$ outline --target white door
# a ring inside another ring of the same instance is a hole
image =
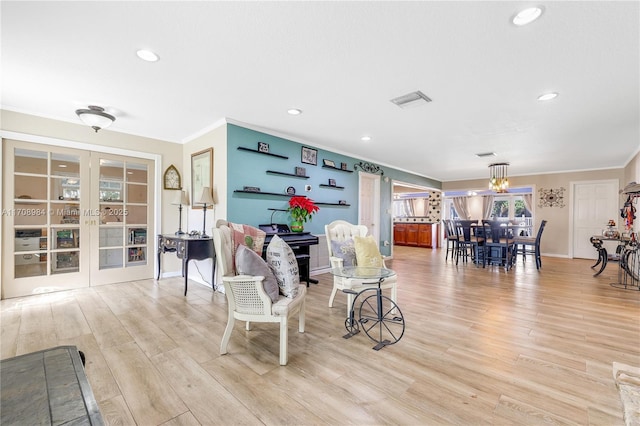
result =
[[[369,234],[373,236],[375,241],[379,242],[380,236],[380,176],[368,173],[359,172],[359,224],[367,227]]]
[[[595,259],[597,253],[589,240],[592,235],[601,235],[603,230],[610,219],[614,219],[618,224],[619,220],[619,184],[617,180],[604,180],[600,181],[578,182],[572,183],[573,231],[573,239],[572,244],[573,252],[572,257],[577,258]]]

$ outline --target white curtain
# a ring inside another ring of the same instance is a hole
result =
[[[458,215],[461,219],[470,219],[470,215],[468,207],[468,197],[464,196],[460,196],[458,197],[453,197],[452,201],[455,210]]]
[[[483,203],[483,219],[491,219],[491,215],[493,208],[494,198],[496,198],[492,195],[487,195],[482,197]]]
[[[530,212],[532,212],[533,207],[532,202],[533,204],[533,195],[531,194],[524,194],[523,197],[524,204],[526,209]]]

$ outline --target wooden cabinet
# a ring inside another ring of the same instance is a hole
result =
[[[394,226],[394,243],[400,245],[406,245],[406,224],[399,223],[395,223]]]
[[[394,223],[394,244],[419,247],[434,248],[438,248],[438,241],[437,237],[438,233],[438,224],[422,223]]]
[[[419,226],[418,235],[418,245],[424,247],[432,247],[432,225],[427,225],[425,226]]]
[[[420,225],[416,224],[408,224],[406,227],[406,245],[413,246],[418,246],[418,232]]]

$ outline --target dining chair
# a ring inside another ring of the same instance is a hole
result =
[[[454,227],[453,221],[449,219],[442,219],[443,223],[445,232],[445,238],[447,241],[445,261],[448,259],[448,255],[451,251],[452,256],[452,260],[455,258],[457,249],[458,238],[456,233]]]
[[[497,265],[504,266],[507,271],[512,267],[515,259],[515,248],[514,237],[512,231],[507,224],[496,220],[483,220],[482,223],[485,240],[484,243],[484,252],[483,265]]]
[[[477,223],[477,221],[471,220],[458,220],[454,222],[457,239],[456,266],[461,255],[465,263],[469,257],[475,264],[479,264],[479,254],[480,252],[479,247],[484,245],[484,238],[479,238],[475,236],[472,229],[472,225]]]
[[[516,246],[516,254],[522,254],[523,262],[526,262],[526,254],[533,255],[536,262],[536,268],[539,269],[541,268],[541,262],[540,245],[541,237],[547,222],[547,220],[542,220],[541,224],[535,237],[519,236],[514,237],[514,243]]]
[[[293,297],[286,297],[282,295],[275,296],[276,301],[266,292],[264,287],[265,275],[269,274],[269,267],[265,262],[259,265],[263,272],[259,275],[236,275],[236,267],[232,252],[233,244],[230,227],[221,222],[212,232],[216,255],[217,268],[221,275],[228,304],[228,319],[220,347],[220,354],[226,354],[228,350],[228,345],[236,320],[246,321],[246,330],[251,331],[251,322],[279,323],[280,328],[279,357],[279,365],[286,365],[288,361],[288,318],[298,312],[298,331],[303,334],[305,326],[305,300],[307,289],[304,284],[299,284],[297,294]],[[254,262],[258,263],[262,259],[256,253]]]
[[[331,268],[339,268],[345,266],[356,266],[354,237],[365,237],[368,231],[366,226],[362,225],[355,225],[343,220],[337,220],[325,225],[325,231]],[[333,275],[334,281],[328,304],[329,307],[333,307],[334,298],[338,290],[342,290],[346,289],[358,292],[366,288],[374,288],[378,286],[378,282],[371,282],[370,280],[346,278]],[[381,289],[391,289],[391,300],[397,303],[397,276],[395,275],[386,278],[380,286]],[[346,293],[347,297],[347,317],[349,315],[354,296],[352,293]],[[383,260],[381,265],[386,268]]]

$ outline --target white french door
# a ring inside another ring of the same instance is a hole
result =
[[[3,180],[5,184],[3,194],[2,297],[7,298],[153,277],[153,260],[149,257],[155,245],[146,237],[153,234],[153,205],[154,183],[153,162],[149,160],[102,154],[85,150],[3,139]]]

